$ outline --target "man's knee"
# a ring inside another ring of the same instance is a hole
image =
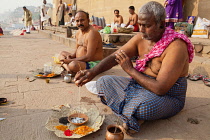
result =
[[[68,68],[69,66],[70,71],[75,72],[79,71],[80,70],[79,65],[80,64],[76,61],[71,61],[73,62],[69,63]]]
[[[101,77],[97,80],[98,85],[99,84],[102,83],[108,83],[113,79],[112,76],[108,75],[106,75]]]

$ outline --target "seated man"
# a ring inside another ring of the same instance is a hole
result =
[[[104,59],[95,67],[89,70],[85,70],[78,72],[74,80],[77,86],[81,86],[93,79],[97,75],[109,69],[118,64],[122,67],[122,68],[131,78],[116,76],[104,76],[97,80],[96,85],[98,93],[103,103],[111,108],[115,114],[119,116],[124,123],[123,128],[128,134],[132,131],[139,131],[140,127],[138,121],[141,120],[153,120],[171,117],[175,115],[183,109],[185,102],[187,83],[186,77],[188,74],[189,62],[191,62],[193,58],[194,50],[193,46],[188,38],[184,35],[176,32],[169,28],[165,28],[165,9],[160,3],[152,1],[142,6],[139,12],[139,21],[140,32],[131,39],[117,51]],[[134,68],[130,59],[134,56],[139,56],[138,60],[136,60],[136,65]]]
[[[98,31],[93,28],[89,23],[89,14],[86,12],[82,11],[78,11],[75,17],[75,21],[79,29],[77,33],[76,34],[76,49],[74,53],[71,53],[64,51],[60,53],[59,59],[63,66],[67,71],[69,73],[74,74],[81,70],[92,68],[101,60],[103,59],[102,39]]]
[[[116,24],[121,25],[123,22],[123,18],[120,14],[119,16],[119,10],[115,9],[117,10],[114,10],[115,17],[114,18],[114,24]]]
[[[127,24],[126,25],[127,28],[129,25],[135,26],[134,27],[133,31],[135,32],[139,32],[138,17],[138,16],[135,12],[135,7],[134,6],[130,6],[129,9],[129,13],[132,15],[129,16],[129,20]]]

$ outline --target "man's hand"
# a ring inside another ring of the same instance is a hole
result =
[[[70,59],[61,59],[60,62],[62,62],[64,64],[68,64],[72,61],[74,60]]]
[[[95,76],[93,70],[89,69],[91,70],[81,70],[78,72],[77,73],[74,79],[75,84],[78,86],[82,86],[93,79]]]
[[[120,65],[124,71],[128,73],[129,73],[133,68],[134,70],[133,65],[130,59],[123,50],[120,50],[119,52],[114,55],[116,55],[116,59],[115,59],[118,64],[120,64]]]

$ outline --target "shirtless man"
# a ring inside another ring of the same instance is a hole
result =
[[[135,7],[134,6],[130,6],[129,9],[129,13],[132,15],[129,16],[129,20],[127,24],[126,23],[126,27],[130,25],[133,25],[134,26],[134,30],[132,31],[137,32],[139,32],[138,17],[138,16],[135,12]]]
[[[103,59],[102,39],[98,31],[93,28],[89,23],[89,14],[86,12],[82,11],[78,11],[75,17],[75,21],[77,26],[79,29],[77,33],[76,34],[76,49],[74,53],[70,53],[65,51],[61,52],[59,58],[62,63],[63,67],[67,70],[67,72],[74,74],[81,70],[92,68]]]
[[[123,22],[123,18],[120,14],[119,16],[119,10],[115,9],[117,10],[114,10],[115,17],[114,18],[114,23],[117,23],[115,24],[121,25]]]
[[[118,64],[119,64],[126,73],[133,78],[117,76],[103,76],[97,80],[96,85],[99,97],[101,98],[102,103],[110,107],[112,110],[124,123],[122,128],[129,134],[133,132],[133,131],[138,132],[140,128],[138,121],[141,120],[153,120],[167,118],[175,115],[183,109],[185,102],[187,83],[186,76],[188,75],[189,63],[193,60],[194,49],[192,44],[188,38],[184,35],[180,34],[169,28],[165,28],[165,10],[161,3],[151,1],[142,6],[139,12],[139,16],[138,21],[141,32],[136,35],[117,51],[104,59],[95,68],[88,70],[83,70],[82,72],[78,72],[74,80],[77,86],[81,86],[93,79],[97,75],[109,69]],[[130,59],[134,56],[139,56],[139,58],[136,62],[136,66],[134,68]]]

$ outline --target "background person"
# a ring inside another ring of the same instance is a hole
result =
[[[41,29],[44,30],[43,26],[44,22],[44,21],[48,20],[49,24],[50,22],[50,26],[52,26],[51,19],[51,18],[47,13],[47,11],[46,2],[47,4],[46,0],[43,0],[43,3],[41,7],[41,14],[40,12],[41,20]]]
[[[135,7],[134,6],[130,6],[129,8],[129,12],[130,14],[128,23],[126,25],[127,28],[129,25],[135,26],[134,27],[133,31],[136,32],[140,31],[139,30],[138,20],[138,16],[135,12]]]
[[[166,23],[166,27],[168,27],[172,29],[174,29],[174,25],[176,22],[180,22],[183,21],[183,17],[182,4],[182,0],[166,0],[164,4],[166,13],[166,17],[165,21]]]
[[[32,23],[32,14],[30,10],[28,10],[25,6],[23,7],[24,13],[24,17],[22,21],[26,22],[25,23],[26,31],[27,34],[30,34],[30,31]]]
[[[114,16],[115,14],[114,20],[114,24],[116,24],[121,25],[123,22],[123,18],[120,14],[119,16],[119,10],[115,9],[117,10],[114,10]]]
[[[58,22],[59,20],[58,26],[63,25],[64,25],[64,21],[65,11],[65,4],[63,4],[62,0],[59,0],[59,4],[57,8],[56,16],[58,16]]]

